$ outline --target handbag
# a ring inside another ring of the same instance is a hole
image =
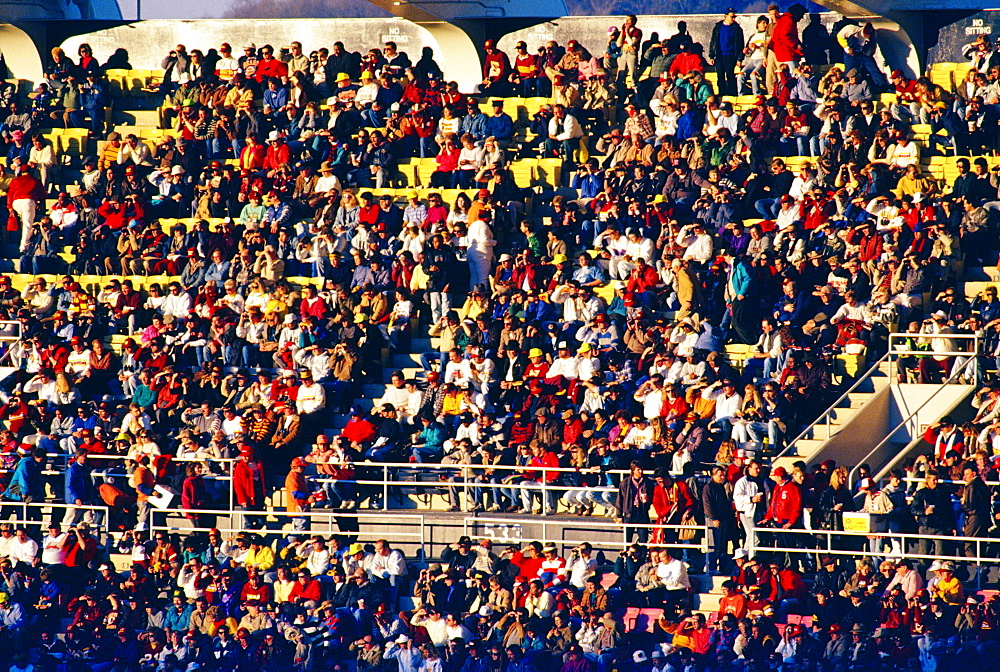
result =
[[[16,213],[12,209],[9,213],[7,221],[6,230],[9,232],[17,232],[20,228],[20,223]]]
[[[678,539],[681,541],[693,541],[697,534],[697,524],[694,518],[685,518],[680,523],[681,527],[678,533]]]

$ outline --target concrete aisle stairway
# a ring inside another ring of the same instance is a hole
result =
[[[774,460],[771,467],[782,466],[789,469],[794,462],[799,460],[808,461],[860,411],[875,395],[890,384],[890,363],[882,362],[876,370],[853,391],[849,393],[836,407],[820,417],[818,421],[802,433],[802,437],[794,441],[784,455]]]

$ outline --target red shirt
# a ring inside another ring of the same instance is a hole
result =
[[[269,60],[259,60],[255,76],[256,82],[262,82],[264,77],[273,77],[280,78],[288,76],[288,65],[277,59],[273,58]]]

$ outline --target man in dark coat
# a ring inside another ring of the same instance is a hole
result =
[[[634,531],[640,543],[645,543],[648,539],[650,519],[649,512],[654,485],[651,479],[645,476],[640,462],[632,461],[630,465],[630,476],[623,479],[619,486],[615,504],[619,514],[619,520],[627,525],[637,526]],[[631,538],[631,534],[627,534],[626,538]]]

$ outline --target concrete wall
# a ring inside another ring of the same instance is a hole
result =
[[[415,62],[425,45],[433,48],[439,63],[447,77],[453,66],[442,55],[437,42],[427,30],[411,22],[396,18],[379,19],[253,20],[207,20],[187,21],[155,20],[115,27],[67,39],[61,46],[74,55],[79,43],[86,42],[93,47],[96,58],[102,62],[118,48],[127,49],[133,67],[139,69],[156,69],[173,46],[183,44],[190,50],[196,48],[206,51],[228,41],[237,56],[242,55],[242,44],[251,41],[258,45],[271,44],[277,50],[295,40],[300,41],[306,54],[320,47],[331,48],[335,41],[342,41],[348,50],[364,53],[370,48],[379,47],[390,39]]]
[[[208,20],[187,21],[155,20],[120,26],[66,39],[62,46],[71,54],[81,42],[91,43],[98,59],[103,61],[118,47],[128,50],[133,67],[142,69],[157,68],[171,46],[180,43],[192,48],[211,49],[226,40],[238,55],[243,42],[252,41],[259,46],[267,42],[279,48],[295,40],[301,41],[306,52],[342,39],[348,49],[362,51],[391,39],[415,61],[425,45],[434,49],[438,62],[448,78],[457,80],[464,90],[470,90],[479,78],[480,45],[472,43],[464,30],[443,22],[419,24],[399,18],[379,19],[253,20]],[[622,24],[621,16],[574,16],[546,22],[507,34],[499,40],[499,47],[514,54],[513,44],[523,39],[532,51],[545,42],[553,39],[563,44],[574,38],[598,56],[604,51],[609,26]],[[675,33],[677,22],[684,19],[695,40],[707,47],[717,15],[639,16],[638,23],[647,38],[655,31],[664,39]],[[909,40],[894,24],[879,22],[880,43],[891,66],[914,72],[918,69]],[[839,16],[832,13],[812,14],[799,25],[805,37],[809,26],[831,28]],[[746,14],[737,18],[748,37],[751,33],[758,14]],[[835,61],[841,60],[839,50],[828,37]],[[808,37],[807,44],[813,45],[819,40]]]
[[[571,16],[535,25],[506,35],[498,43],[500,48],[511,54],[517,41],[524,40],[532,53],[540,44],[550,40],[563,44],[574,38],[598,57],[604,50],[608,37],[608,27],[622,24],[622,16]],[[677,21],[684,20],[695,41],[701,43],[707,51],[713,27],[721,19],[720,15],[691,14],[687,15],[638,16],[637,24],[643,31],[643,38],[648,40],[651,32],[657,32],[662,40],[677,32]],[[910,40],[897,24],[887,21],[876,21],[880,48],[892,68],[901,68],[913,74],[920,70]],[[829,31],[841,15],[830,12],[808,15],[798,26],[808,49],[818,41],[810,31],[818,27],[809,28],[810,24],[820,24]],[[758,13],[739,15],[737,19],[747,38],[753,34]],[[834,49],[832,56],[833,63],[842,61],[842,53],[829,37],[827,45]],[[725,6],[720,4],[720,14]]]
[[[883,451],[871,461],[877,478],[882,478],[893,468],[900,465],[907,457],[930,453],[933,447],[922,438],[927,426],[939,420],[946,415],[950,415],[959,425],[974,418],[975,410],[971,405],[971,395],[975,388],[968,385],[951,385],[944,388],[938,398],[929,405],[933,410],[929,412],[922,410],[917,413],[916,421],[906,428],[905,434],[900,430],[901,435],[909,437],[901,449],[891,452]],[[900,392],[909,393],[899,400],[914,411],[927,398],[927,394],[914,389],[924,387],[919,385],[901,385],[900,388],[909,388]],[[893,427],[906,417],[897,410],[893,420]]]
[[[875,393],[861,409],[807,461],[811,464],[816,464],[832,458],[840,465],[853,465],[862,460],[872,447],[882,440],[890,429],[889,421],[892,396],[888,386]]]
[[[35,44],[29,35],[17,26],[5,23],[0,25],[0,50],[3,54],[9,72],[8,77],[13,78],[26,79],[35,82],[40,81],[43,75],[43,68],[41,59]]]

